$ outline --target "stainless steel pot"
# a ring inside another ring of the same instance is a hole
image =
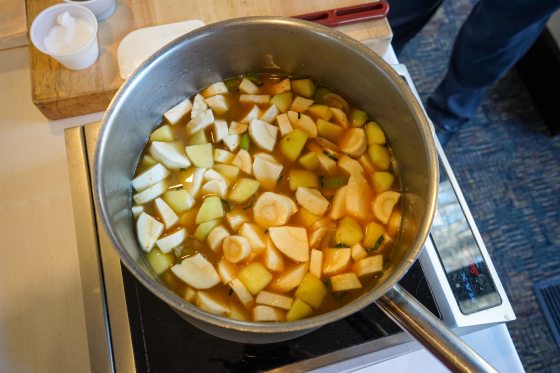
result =
[[[105,225],[123,263],[147,288],[173,308],[190,323],[212,334],[227,339],[251,343],[266,343],[294,338],[349,315],[376,301],[402,325],[423,343],[429,343],[429,349],[451,366],[468,369],[485,369],[490,368],[427,311],[396,284],[417,257],[429,232],[435,209],[438,183],[437,160],[434,142],[426,117],[407,85],[380,57],[358,42],[338,32],[325,27],[299,20],[271,17],[252,17],[232,20],[209,25],[183,36],[160,50],[138,69],[116,94],[104,117],[97,144],[94,175],[95,197]],[[130,181],[150,133],[161,121],[162,113],[181,100],[214,82],[246,72],[269,72],[312,77],[323,84],[341,92],[352,102],[374,116],[384,129],[397,159],[404,192],[402,233],[396,241],[389,267],[381,280],[361,297],[335,311],[295,322],[273,323],[242,322],[207,313],[181,299],[166,288],[149,267],[137,243],[130,211],[131,203]]]

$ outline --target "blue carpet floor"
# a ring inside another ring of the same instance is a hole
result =
[[[460,133],[447,144],[446,152],[511,302],[517,317],[508,327],[525,369],[529,372],[560,372],[560,350],[554,341],[533,293],[533,284],[547,278],[560,277],[560,134],[554,138],[549,137],[542,119],[516,71],[512,70],[502,79],[490,87],[475,118],[461,129]],[[424,101],[437,85],[445,72],[453,41],[462,22],[472,7],[473,0],[447,1],[421,33],[408,44],[399,57],[401,62],[406,64]]]

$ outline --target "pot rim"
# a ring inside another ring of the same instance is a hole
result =
[[[419,254],[429,233],[435,211],[438,180],[437,157],[431,128],[424,112],[410,88],[384,59],[356,40],[340,32],[321,25],[302,20],[284,17],[264,16],[237,18],[206,25],[177,38],[152,55],[124,82],[111,101],[103,117],[95,152],[93,181],[95,204],[100,207],[100,214],[111,241],[125,266],[144,286],[174,309],[204,322],[224,328],[253,333],[285,333],[317,328],[346,317],[366,307],[387,292],[393,285],[397,283],[408,270]],[[349,303],[333,311],[297,321],[272,323],[263,323],[234,320],[206,312],[182,299],[139,268],[130,254],[121,247],[116,234],[108,223],[109,213],[105,200],[99,197],[103,194],[103,174],[98,170],[99,159],[106,145],[106,124],[111,122],[119,102],[144,74],[150,65],[162,56],[180,46],[185,40],[198,38],[213,32],[231,27],[241,27],[248,25],[275,25],[299,29],[305,32],[311,32],[337,43],[348,45],[378,66],[388,77],[397,88],[409,106],[425,142],[427,161],[430,165],[427,195],[432,197],[425,201],[425,215],[428,219],[423,220],[418,232],[414,247],[408,253],[404,259],[388,277],[375,287]]]

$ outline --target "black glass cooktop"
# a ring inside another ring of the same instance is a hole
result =
[[[122,267],[126,297],[136,368],[138,372],[258,372],[282,367],[395,334],[402,331],[374,304],[344,319],[325,326],[311,333],[293,340],[273,344],[253,345],[226,341],[202,332],[185,321],[168,306],[152,294],[129,273],[126,268]],[[399,283],[425,305],[432,313],[441,318],[430,289],[423,274],[419,262],[415,262],[404,278]]]

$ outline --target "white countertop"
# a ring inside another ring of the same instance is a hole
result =
[[[63,131],[65,127],[79,125],[99,120],[102,115],[96,114],[53,122],[46,119],[32,103],[27,47],[0,51],[0,153],[2,157],[0,164],[0,234],[3,257],[0,261],[0,372],[90,372],[82,297]],[[501,371],[523,371],[505,325],[500,325],[464,337],[467,341]],[[447,370],[423,349],[367,367],[374,357],[368,356],[352,361],[352,366],[336,366],[338,371],[362,367],[363,371],[420,372],[434,373]]]

